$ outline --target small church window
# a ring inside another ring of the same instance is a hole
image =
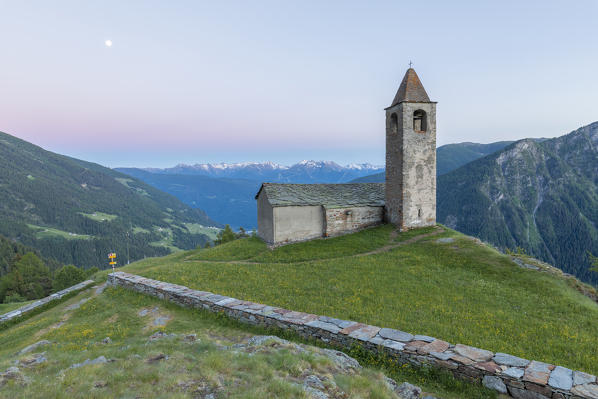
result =
[[[398,133],[398,118],[396,113],[392,113],[394,114],[391,114],[390,123],[391,133],[395,134]]]
[[[422,210],[420,209],[418,209],[418,218],[421,218],[422,214]]]
[[[413,129],[417,132],[425,132],[427,129],[427,127],[426,112],[422,110],[418,110],[414,112],[413,117]]]

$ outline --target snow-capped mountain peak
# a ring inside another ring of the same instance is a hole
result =
[[[384,168],[380,166],[375,166],[368,163],[358,164],[354,163],[344,166],[332,161],[303,160],[293,165],[287,166],[272,162],[207,163],[190,165],[180,164],[174,167],[165,169],[145,169],[154,173],[169,174],[198,175],[204,175],[209,177],[220,178],[245,179],[260,182],[314,183],[343,183],[370,174],[382,171]]]

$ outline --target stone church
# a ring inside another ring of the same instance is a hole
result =
[[[436,221],[436,102],[431,101],[414,69],[409,67],[390,106],[386,110],[386,183],[310,184],[293,184],[263,183],[256,196],[258,213],[258,235],[269,244],[276,245],[315,238],[341,235],[386,222],[394,224],[401,230],[434,225]]]

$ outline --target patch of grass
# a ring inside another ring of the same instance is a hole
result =
[[[346,319],[433,336],[446,340],[551,363],[596,374],[598,370],[598,322],[598,305],[572,288],[567,280],[551,274],[519,268],[509,257],[452,230],[380,253],[366,256],[334,258],[340,254],[360,253],[364,247],[354,247],[357,240],[369,249],[375,246],[368,239],[380,246],[387,244],[391,228],[385,226],[332,240],[319,240],[277,248],[273,251],[265,250],[256,239],[241,240],[205,251],[190,251],[178,260],[150,259],[125,266],[125,271],[202,290],[284,308]],[[398,234],[398,241],[413,237],[418,231]],[[242,259],[262,260],[257,264],[246,264],[235,262]],[[438,237],[453,238],[453,243],[437,243]],[[204,260],[224,260],[229,255],[230,262],[209,263]],[[192,259],[205,259],[197,263]]]
[[[203,234],[207,236],[212,240],[215,240],[220,229],[215,227],[206,227],[200,224],[196,223],[184,223],[184,224],[188,231],[192,234]]]
[[[148,234],[151,233],[150,230],[142,228],[143,227],[137,227],[137,226],[133,228],[133,234],[146,233]]]
[[[28,227],[36,231],[36,238],[39,239],[58,237],[65,238],[69,240],[88,240],[94,238],[89,235],[73,233],[64,231],[57,229],[48,227],[44,227],[30,224],[28,224]]]
[[[370,251],[389,243],[391,233],[395,228],[390,225],[385,225],[377,227],[366,229],[357,233],[336,237],[324,239],[319,239],[281,246],[274,250],[266,251],[252,258],[253,261],[268,263],[273,262],[297,262],[318,259],[318,260],[358,254]]]
[[[115,178],[115,180],[127,187],[130,188],[129,184],[127,183],[132,183],[133,181],[132,179],[126,178]]]
[[[119,216],[100,212],[96,211],[96,212],[89,214],[80,212],[78,213],[92,220],[100,222],[107,221],[111,221],[117,218]]]
[[[260,238],[250,237],[233,241],[224,245],[220,245],[210,248],[201,249],[187,252],[186,260],[209,260],[214,261],[237,260],[246,260],[268,250],[266,245]]]
[[[414,229],[406,231],[396,235],[393,242],[403,242],[421,235],[433,233],[437,228],[435,227],[423,227],[425,228]],[[435,237],[451,236],[451,230],[446,231],[448,232],[435,235]],[[440,227],[444,228],[443,226]]]
[[[148,245],[167,248],[172,252],[178,252],[182,250],[174,245],[174,239],[173,232],[171,228],[162,227],[158,226],[153,226],[154,231],[162,236],[162,240],[152,242]]]
[[[137,187],[133,187],[128,184],[135,182],[131,179],[127,178],[115,178],[118,182],[131,189],[135,191],[139,194],[145,196],[150,196],[149,193],[145,190]]]
[[[273,332],[255,327],[240,324],[218,315],[192,309],[185,309],[154,298],[118,288],[109,288],[102,294],[93,298],[92,291],[87,291],[59,306],[51,309],[5,331],[0,334],[0,371],[13,365],[14,361],[29,356],[16,354],[20,349],[45,338],[53,343],[36,351],[45,352],[46,362],[33,368],[19,367],[30,381],[26,386],[11,382],[0,389],[0,396],[36,398],[62,397],[66,394],[72,398],[155,397],[158,391],[161,397],[178,397],[203,396],[215,392],[217,397],[238,398],[307,398],[301,387],[295,382],[306,373],[316,372],[328,376],[340,386],[349,398],[377,398],[384,399],[394,397],[384,383],[384,376],[377,367],[367,367],[351,375],[339,374],[329,360],[310,351],[302,353],[287,349],[274,350],[267,347],[262,351],[250,353],[224,348],[246,340],[251,335]],[[433,377],[423,382],[422,387],[447,399],[468,398],[492,398],[491,394],[478,387],[464,393],[445,388]],[[138,314],[141,309],[154,309],[161,314],[168,314],[172,320],[165,326],[159,327],[153,326],[151,313],[145,317]],[[70,365],[103,356],[113,362],[70,369]],[[158,330],[179,335],[150,342],[147,338]],[[190,344],[179,338],[190,333],[197,333],[198,341]],[[92,298],[75,310],[69,311],[65,307],[86,298]],[[163,353],[169,358],[151,363],[147,360]],[[408,377],[414,384],[421,374],[414,373]],[[100,342],[107,336],[113,341],[107,344]],[[57,327],[59,319],[63,323]]]

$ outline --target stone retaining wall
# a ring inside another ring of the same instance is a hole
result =
[[[49,303],[62,298],[64,296],[87,287],[88,286],[95,283],[93,280],[87,280],[46,297],[21,307],[5,314],[0,315],[0,324],[4,323],[22,316],[33,311],[34,310]]]
[[[170,301],[185,307],[199,308],[214,312],[223,312],[232,318],[248,324],[292,330],[304,338],[315,339],[336,347],[347,348],[357,344],[372,352],[387,354],[400,362],[420,366],[424,364],[449,370],[457,377],[481,382],[487,387],[519,399],[598,399],[598,386],[596,377],[585,373],[536,361],[531,361],[502,353],[496,353],[460,344],[455,345],[429,336],[415,335],[397,330],[283,309],[192,289],[122,272],[109,274],[108,284],[122,287]]]

